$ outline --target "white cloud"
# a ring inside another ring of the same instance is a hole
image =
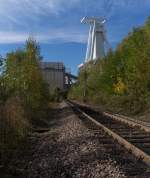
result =
[[[81,26],[79,21],[83,14],[89,15],[93,15],[95,11],[97,15],[106,15],[111,16],[112,10],[114,13],[116,9],[120,7],[127,7],[134,11],[134,8],[135,7],[140,7],[140,4],[145,3],[145,5],[150,5],[150,0],[0,0],[0,43],[17,43],[24,42],[30,34],[30,31],[36,37],[38,41],[43,42],[54,42],[55,40],[59,41],[68,41],[81,42],[85,42],[88,34],[82,28],[86,29]],[[62,13],[70,11],[72,8],[72,11],[62,18]],[[79,26],[74,25],[73,26],[75,17]],[[57,21],[53,26],[53,23],[55,20]],[[65,20],[65,23],[60,23]],[[87,14],[85,13],[87,10]],[[59,27],[59,23],[61,24]],[[73,27],[76,26],[76,28]]]
[[[31,31],[34,35],[36,33],[37,40],[43,41],[47,41],[49,40],[50,42],[55,39],[58,39],[66,41],[70,40],[73,41],[82,41],[82,35],[78,34],[74,32],[66,34],[65,29],[62,31],[56,28],[51,29],[51,33],[45,32],[45,28],[50,28],[47,23],[46,18],[47,17],[49,17],[51,21],[59,16],[60,13],[64,12],[78,4],[81,0],[0,0],[0,43],[17,43],[25,41]],[[40,23],[44,23],[42,22],[45,21],[45,25],[41,27]],[[72,34],[73,36],[70,35]]]
[[[81,1],[79,0],[0,0],[0,29],[15,30],[13,29],[20,28],[26,28],[27,30],[31,28],[30,23],[34,24],[39,22],[42,18],[45,20],[44,18],[47,17],[51,18],[52,19],[56,17],[61,13],[73,7]]]
[[[47,14],[45,13],[57,14],[62,11],[68,9],[66,8],[70,8],[79,2],[81,1],[79,0],[41,0],[43,1],[39,0],[0,0],[0,13],[3,14],[7,15],[8,14],[16,15],[17,13],[21,13],[21,15],[27,15],[27,16],[31,14]]]
[[[0,31],[0,42],[1,44],[14,43],[19,43],[23,42],[27,39],[28,35],[29,34],[22,33],[18,33],[8,32]]]
[[[45,43],[51,43],[59,41],[62,42],[74,42],[85,43],[86,41],[87,35],[79,31],[73,32],[66,32],[66,30],[61,29],[59,30],[53,30],[43,33],[38,33],[36,34],[32,33],[14,32],[10,32],[0,31],[0,44],[18,43],[24,43],[27,39],[29,36],[33,36],[38,42]]]

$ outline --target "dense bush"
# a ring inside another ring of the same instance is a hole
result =
[[[85,80],[87,85],[86,100],[94,102],[104,105],[108,108],[117,111],[127,111],[135,114],[143,111],[147,109],[150,105],[150,18],[146,23],[143,27],[133,29],[133,31],[120,43],[115,51],[110,51],[105,58],[98,61],[94,64],[86,64],[79,74],[79,80],[77,84],[71,89],[69,94],[70,98],[79,99],[83,99],[83,92],[85,84]],[[87,73],[87,78],[83,77],[85,72]]]
[[[63,100],[67,99],[68,91],[69,90],[63,90],[58,87],[57,87],[55,88],[53,89],[55,90],[50,91],[50,101],[53,102],[61,102]]]
[[[46,113],[49,97],[49,93],[47,85],[43,79],[41,71],[39,66],[41,58],[38,44],[31,38],[29,38],[26,43],[25,48],[20,50],[20,49],[13,52],[7,54],[6,59],[3,63],[3,66],[1,70],[0,79],[0,150],[2,151],[3,147],[6,150],[11,147],[14,147],[19,141],[24,139],[30,128],[32,123],[36,120],[44,118]]]
[[[8,151],[7,148],[14,148],[19,141],[23,138],[25,137],[29,130],[30,126],[28,121],[25,115],[25,112],[22,106],[21,107],[21,102],[19,98],[15,97],[16,98],[12,97],[14,98],[10,98],[9,97],[4,106],[1,105],[1,109],[0,126],[0,131],[1,149],[3,146],[3,150]]]

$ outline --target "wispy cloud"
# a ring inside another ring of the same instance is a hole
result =
[[[24,42],[28,36],[32,34],[34,36],[41,42],[47,42],[51,43],[55,41],[64,41],[85,42],[87,37],[87,27],[81,26],[79,21],[82,16],[86,15],[93,16],[91,15],[102,16],[106,16],[109,20],[110,26],[110,30],[113,26],[113,30],[117,27],[117,23],[120,27],[120,21],[117,22],[118,18],[120,14],[116,13],[121,9],[126,9],[131,12],[139,10],[140,11],[139,7],[145,6],[150,7],[150,0],[0,0],[0,43],[17,43]],[[122,29],[123,27],[123,19],[122,21]],[[114,15],[113,19],[110,18]],[[114,36],[110,34],[109,36]],[[119,17],[122,18],[123,16]]]
[[[1,14],[5,16],[12,14],[11,15],[16,17],[17,19],[17,14],[25,17],[26,16],[30,16],[30,18],[35,15],[44,15],[55,14],[55,15],[76,5],[80,0],[44,0],[40,1],[42,0],[0,0],[0,14]]]
[[[44,43],[68,42],[72,42],[85,43],[87,39],[87,38],[86,34],[84,34],[79,31],[71,32],[66,32],[66,30],[60,29],[62,30],[58,29],[60,30],[52,30],[45,33],[33,33],[15,32],[10,32],[0,31],[0,44],[18,43],[24,43],[28,38],[30,36],[34,37],[37,41]]]
[[[17,43],[21,43],[25,41],[27,39],[28,35],[28,34],[23,33],[9,32],[0,31],[0,43],[2,44]]]
[[[28,28],[29,23],[32,22],[34,23],[40,21],[41,17],[44,20],[45,17],[54,18],[60,14],[61,13],[75,6],[80,0],[41,0],[0,0],[0,27],[4,28],[8,27],[6,28],[12,29],[12,26],[16,27],[16,26]]]
[[[49,34],[49,29],[51,28],[50,23],[54,23],[55,19],[58,21],[62,19],[57,17],[62,13],[76,6],[80,1],[81,0],[41,0],[0,0],[0,43],[14,43],[23,42],[30,33],[31,33],[39,38],[38,39],[42,41],[46,41],[50,40],[50,43],[54,38],[67,41],[69,40],[82,41],[82,35],[77,35],[77,34],[72,28],[73,32],[71,34],[67,34],[66,35],[65,30],[60,32],[58,28],[58,27],[51,29],[51,34]],[[57,24],[56,22],[56,26],[58,26]],[[73,36],[70,35],[72,34]]]

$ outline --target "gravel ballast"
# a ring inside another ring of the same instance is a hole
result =
[[[27,155],[16,163],[24,166],[18,168],[19,172],[15,171],[11,177],[34,178],[127,178],[124,170],[122,166],[115,161],[111,156],[104,145],[99,141],[104,135],[103,130],[96,133],[91,130],[76,116],[71,108],[64,102],[62,102],[57,109],[54,117],[49,119],[50,130],[45,132],[39,133],[35,133],[29,138],[32,145],[31,150],[28,150]],[[24,165],[18,162],[24,162]]]
[[[33,160],[30,165],[29,176],[32,177],[48,177],[57,178],[61,177],[64,178],[68,177],[79,178],[98,178],[102,177],[113,178],[121,178],[125,177],[120,169],[116,164],[116,162],[110,159],[108,155],[103,155],[104,148],[99,146],[99,138],[85,127],[82,122],[73,112],[66,103],[61,103],[60,106],[61,112],[58,117],[60,118],[56,126],[52,128],[49,133],[42,134],[43,139],[38,141],[40,142],[42,141],[41,145],[38,146],[38,151],[34,154],[38,156]],[[57,117],[55,121],[57,123]]]

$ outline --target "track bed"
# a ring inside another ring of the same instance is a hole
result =
[[[117,120],[112,117],[109,117],[92,109],[91,108],[84,105],[80,105],[76,103],[75,103],[70,102],[75,112],[79,114],[80,116],[84,121],[84,122],[88,122],[88,126],[91,130],[92,128],[94,131],[96,126],[96,132],[98,132],[98,127],[100,130],[102,129],[111,136],[114,136],[113,133],[115,134],[115,137],[108,138],[112,140],[111,141],[115,143],[116,141],[120,142],[122,145],[122,142],[124,147],[129,149],[124,150],[124,152],[120,152],[120,156],[118,153],[117,156],[118,162],[125,164],[125,163],[129,163],[128,160],[129,159],[135,154],[136,159],[132,161],[132,165],[135,160],[135,164],[137,159],[139,163],[139,165],[136,165],[135,170],[134,172],[134,167],[129,164],[129,167],[126,169],[129,169],[129,173],[131,170],[131,173],[138,175],[139,174],[141,170],[141,165],[140,167],[141,161],[145,162],[147,169],[146,168],[147,174],[147,176],[150,177],[149,168],[150,164],[149,160],[150,148],[150,132],[146,131],[137,125],[137,126],[130,124],[132,125]],[[101,141],[105,143],[109,142],[104,136]],[[130,153],[127,157],[122,154],[125,153],[126,155],[126,152]],[[132,155],[132,151],[135,152],[134,148],[135,149],[137,149],[137,150],[136,154],[133,153],[133,155]],[[112,156],[116,156],[112,151]],[[131,146],[131,150],[128,145],[129,143]],[[143,158],[146,154],[145,161]],[[114,152],[116,152],[116,149],[114,149]],[[103,126],[102,128],[100,127]],[[111,133],[108,132],[110,131]],[[121,142],[120,141],[122,138]],[[131,159],[130,162],[131,163]]]
[[[67,103],[63,102],[58,105],[50,114],[48,121],[48,128],[39,128],[34,131],[28,138],[28,143],[29,145],[26,150],[22,150],[15,155],[11,157],[7,163],[5,168],[0,168],[0,177],[7,178],[53,178],[131,178],[148,178],[150,174],[149,174],[147,165],[140,160],[135,157],[131,152],[127,150],[116,141],[113,140],[111,136],[110,136],[101,129],[91,122],[79,112],[77,111],[75,107],[70,107]]]

